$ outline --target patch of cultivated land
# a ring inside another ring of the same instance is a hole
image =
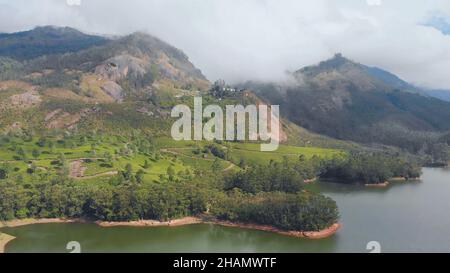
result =
[[[83,137],[77,137],[64,139],[48,137],[44,140],[38,137],[25,140],[19,138],[11,138],[0,140],[0,165],[0,169],[9,168],[8,178],[20,177],[25,181],[34,181],[37,175],[57,175],[62,167],[60,160],[61,156],[65,158],[69,177],[79,180],[93,181],[101,177],[106,179],[117,174],[125,169],[127,165],[131,165],[133,172],[143,171],[144,180],[149,181],[160,180],[161,175],[166,176],[170,167],[175,172],[175,176],[193,173],[196,168],[210,170],[216,158],[211,154],[206,158],[197,158],[163,148],[157,149],[155,153],[160,153],[158,158],[153,154],[144,153],[125,148],[132,145],[125,141],[114,139],[100,141],[82,140]],[[231,171],[234,167],[234,163],[220,159],[220,168],[224,171]],[[104,158],[109,155],[110,159]]]
[[[214,143],[205,141],[197,142],[177,142],[170,139],[155,139],[156,146],[152,153],[139,151],[135,145],[120,137],[104,136],[91,138],[83,136],[74,136],[72,137],[35,137],[28,139],[24,139],[16,137],[3,137],[0,141],[0,169],[8,169],[8,178],[30,183],[34,183],[40,177],[46,177],[50,179],[58,176],[64,166],[60,161],[62,156],[68,169],[68,176],[76,180],[80,183],[99,183],[106,182],[113,176],[126,169],[127,164],[131,166],[133,173],[142,172],[143,181],[150,183],[161,181],[162,178],[167,178],[169,169],[173,171],[175,177],[185,177],[194,174],[195,170],[210,171],[214,168],[218,168],[223,172],[232,172],[240,170],[239,164],[242,159],[246,164],[253,163],[266,164],[272,160],[281,162],[286,157],[296,161],[300,155],[310,159],[312,156],[329,157],[346,154],[343,151],[310,147],[300,147],[281,145],[277,151],[271,152],[260,152],[260,145],[253,143]],[[219,147],[229,160],[222,159],[215,156],[207,148],[212,145]],[[60,111],[56,111],[47,118],[52,119],[52,115],[58,115]]]
[[[231,160],[235,164],[239,164],[241,159],[248,163],[266,164],[272,160],[280,162],[286,157],[296,160],[301,155],[308,159],[312,158],[314,155],[322,158],[330,158],[334,156],[344,156],[345,152],[335,149],[329,149],[313,147],[301,147],[280,145],[278,150],[271,152],[260,152],[260,144],[237,144],[233,143],[231,146]],[[177,147],[166,149],[166,151],[176,154],[179,154],[197,159],[214,160],[214,157],[209,154],[197,154],[194,152],[197,148],[190,146],[188,147]],[[226,151],[228,148],[224,146],[221,147]]]
[[[70,163],[70,176],[74,178],[80,178],[84,176],[84,171],[85,173],[86,168],[87,167],[83,166],[83,161],[81,160],[77,160]]]

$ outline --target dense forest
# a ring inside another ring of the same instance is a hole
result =
[[[204,215],[224,220],[270,225],[287,230],[320,230],[339,220],[339,214],[335,202],[323,195],[306,191],[305,181],[317,177],[342,183],[379,183],[395,176],[414,178],[420,175],[419,167],[405,158],[378,153],[348,153],[336,155],[330,158],[314,156],[308,158],[301,153],[296,157],[283,156],[280,160],[271,160],[266,164],[242,164],[238,170],[229,173],[221,172],[220,160],[224,161],[229,156],[225,145],[205,143],[192,146],[192,154],[196,155],[200,150],[199,158],[209,155],[216,159],[207,161],[213,165],[200,168],[194,159],[194,171],[185,168],[173,153],[163,157],[157,141],[136,132],[129,136],[114,136],[94,133],[87,136],[66,136],[57,138],[51,135],[38,137],[31,134],[19,136],[5,135],[0,140],[0,153],[9,155],[14,165],[4,160],[0,166],[0,221],[18,218],[82,218],[109,221],[124,221],[144,219],[170,220],[186,216]],[[83,160],[85,165],[109,172],[113,167],[120,169],[116,174],[103,179],[79,180],[69,175],[71,161],[66,157],[77,158],[90,157]],[[156,179],[152,168],[167,168]]]
[[[57,217],[70,218],[84,218],[96,220],[115,221],[124,221],[144,219],[152,219],[167,220],[188,216],[204,214],[209,211],[209,215],[221,219],[249,223],[254,223],[270,225],[286,230],[304,230],[311,231],[325,228],[338,221],[338,214],[337,207],[334,201],[319,194],[299,192],[293,193],[284,193],[279,191],[254,194],[244,193],[238,189],[234,189],[224,192],[214,187],[215,183],[196,176],[193,180],[169,180],[161,184],[156,183],[150,184],[139,183],[139,179],[134,178],[125,170],[110,180],[109,186],[81,185],[70,179],[58,178],[48,181],[43,180],[36,183],[19,183],[8,180],[0,180],[0,220],[8,220],[18,218],[53,218]]]
[[[315,231],[325,228],[338,221],[339,213],[335,202],[321,194],[308,191],[305,181],[319,179],[341,183],[381,183],[393,177],[415,178],[420,175],[419,163],[446,164],[448,160],[448,103],[385,87],[361,66],[339,57],[316,68],[297,72],[309,79],[307,86],[285,86],[283,91],[276,85],[250,85],[234,88],[219,80],[213,86],[181,51],[155,37],[139,33],[111,40],[82,34],[74,30],[46,27],[27,32],[0,35],[0,200],[0,220],[31,218],[81,218],[106,221],[126,221],[144,219],[169,220],[189,216],[203,216],[228,221],[269,225],[285,230]],[[260,153],[259,143],[237,142],[175,142],[169,137],[171,108],[179,103],[193,107],[193,97],[203,95],[204,104],[226,105],[271,103],[282,105],[283,129],[287,141],[274,153]],[[344,77],[349,67],[372,82],[375,88],[359,88],[358,81],[349,75],[344,81],[325,78],[325,88],[316,82],[316,75],[342,67]],[[406,157],[407,152],[423,158],[417,163]],[[403,148],[384,147],[377,150],[376,143]],[[363,142],[368,146],[345,141],[347,139]]]
[[[289,193],[280,192],[260,193],[253,195],[236,189],[228,193],[212,210],[212,213],[220,219],[237,222],[250,223],[269,225],[285,230],[318,231],[329,227],[337,221],[339,217],[338,209],[335,201],[320,194],[307,192]]]
[[[272,162],[267,165],[254,165],[226,179],[225,188],[227,190],[238,188],[245,192],[252,193],[279,191],[294,193],[300,191],[304,185],[304,181],[313,178],[318,177],[325,181],[329,180],[340,183],[353,183],[374,184],[384,182],[393,177],[416,178],[420,177],[421,173],[419,164],[414,162],[410,159],[403,158],[396,156],[391,156],[381,153],[357,152],[352,152],[345,156],[333,157],[329,159],[321,159],[314,157],[308,160],[300,156],[298,161],[286,160],[282,162]]]
[[[325,180],[328,179],[342,183],[366,183],[368,184],[381,183],[393,177],[402,177],[407,179],[420,177],[421,173],[420,166],[409,161],[408,160],[396,157],[391,157],[381,154],[353,153],[349,156],[344,158],[335,158],[331,160],[325,161],[321,168],[320,177]]]
[[[429,165],[438,165],[445,166],[448,162],[448,139],[450,111],[450,105],[448,101],[444,101],[425,95],[422,90],[402,80],[387,71],[374,67],[369,67],[347,59],[340,54],[317,65],[305,67],[293,73],[291,81],[283,83],[248,82],[239,86],[255,91],[258,96],[271,103],[280,105],[281,115],[292,122],[302,127],[317,133],[343,140],[349,140],[368,145],[379,144],[398,147],[407,152],[422,156]]]

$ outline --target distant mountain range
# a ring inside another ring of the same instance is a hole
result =
[[[182,51],[153,36],[143,33],[134,33],[123,37],[109,38],[84,34],[72,28],[47,26],[23,32],[0,35],[0,91],[3,95],[0,99],[0,131],[20,130],[77,129],[82,130],[105,129],[129,131],[133,129],[138,129],[157,132],[167,130],[170,105],[176,102],[176,98],[199,91],[207,92],[210,84],[202,72],[193,65]]]
[[[438,90],[440,89],[434,90],[424,89],[422,92],[430,96],[443,100],[448,101],[450,102],[450,90]]]
[[[75,29],[49,26],[12,34],[0,34],[0,111],[0,131],[20,130],[77,129],[89,130],[103,128],[114,130],[140,129],[155,132],[167,132],[171,106],[197,94],[206,94],[211,84],[182,51],[153,36],[143,33],[136,33],[122,37],[112,38],[84,34]],[[361,65],[338,54],[331,59],[314,66],[309,66],[292,73],[293,83],[250,82],[240,85],[256,93],[260,99],[273,104],[280,104],[285,123],[285,131],[305,144],[311,141],[331,142],[329,137],[366,143],[378,143],[402,147],[412,152],[429,152],[437,144],[446,143],[450,129],[450,103],[425,95],[425,91],[402,80],[393,74],[378,68]],[[446,97],[444,92],[426,91],[431,95]],[[327,136],[320,138],[306,130]],[[290,126],[292,121],[298,126]]]
[[[439,136],[450,130],[450,103],[424,94],[424,91],[400,79],[391,73],[378,68],[370,67],[352,61],[337,53],[333,58],[316,65],[303,68],[293,73],[294,83],[285,84],[275,83],[259,83],[249,82],[241,86],[251,89],[268,101],[279,104],[284,116],[300,126],[316,132],[340,139],[345,139],[365,143],[379,143],[403,147],[417,153],[422,149],[428,149],[423,145],[428,141],[432,142]]]

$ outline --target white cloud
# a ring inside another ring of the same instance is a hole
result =
[[[148,31],[185,51],[191,59],[210,79],[223,78],[230,81],[250,79],[264,79],[271,80],[283,78],[285,70],[295,70],[307,65],[318,62],[339,52],[352,59],[368,65],[375,65],[393,72],[408,81],[434,88],[450,88],[450,38],[434,28],[420,25],[432,13],[450,14],[450,2],[446,0],[412,1],[404,0],[391,1],[369,0],[317,0],[313,1],[289,0],[125,0],[119,1],[97,0],[82,1],[80,5],[68,6],[66,0],[22,0],[10,1],[0,0],[0,31],[10,32],[47,24],[72,26],[92,33],[124,34],[139,30]]]

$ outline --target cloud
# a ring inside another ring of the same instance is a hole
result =
[[[450,26],[449,19],[446,17],[448,16],[438,15],[433,15],[422,24],[425,26],[432,27],[438,30],[443,34],[446,35],[450,35]]]
[[[404,0],[390,1],[368,0],[245,0],[126,0],[119,1],[97,0],[81,1],[81,5],[68,5],[66,0],[22,0],[10,1],[0,0],[0,32],[9,32],[32,28],[36,25],[59,25],[72,26],[91,33],[126,34],[135,31],[146,31],[163,39],[186,52],[193,62],[212,80],[223,78],[230,82],[250,79],[263,80],[282,80],[287,70],[293,71],[310,64],[316,63],[339,52],[356,61],[386,69],[413,83],[433,88],[450,88],[450,36],[444,34],[435,23],[432,27],[422,24],[432,14],[450,14],[450,3],[446,0],[412,1]]]

